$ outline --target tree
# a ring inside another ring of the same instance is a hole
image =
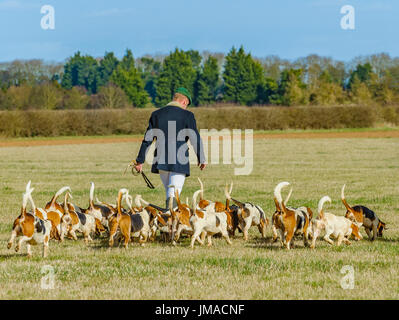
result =
[[[201,66],[202,58],[199,52],[195,50],[188,50],[190,51],[186,51],[186,53],[189,57],[192,63],[193,68],[198,72],[200,71]]]
[[[110,81],[121,88],[127,96],[130,102],[136,107],[140,108],[145,107],[148,102],[148,93],[144,89],[144,84],[139,71],[135,68],[135,64],[133,56],[131,51],[127,50],[125,55],[122,60],[112,74],[110,78]]]
[[[70,89],[74,86],[81,86],[85,87],[89,94],[96,93],[100,79],[98,64],[97,60],[90,56],[81,56],[79,51],[64,65],[64,72],[61,83],[63,88]]]
[[[106,86],[101,87],[98,94],[92,97],[91,108],[103,108],[110,109],[121,108],[125,108],[129,107],[130,103],[128,98],[125,93],[122,89],[113,84],[109,84]]]
[[[259,63],[255,63],[250,54],[246,54],[242,46],[238,51],[233,47],[227,56],[223,74],[224,84],[223,88],[224,100],[228,102],[233,102],[245,105],[250,105],[257,101],[258,96],[258,90],[263,80],[263,70],[261,73],[261,67]]]
[[[305,92],[306,86],[302,80],[302,69],[289,69],[282,72],[278,90],[279,99],[276,101],[280,104],[289,106],[294,105],[307,104],[308,100]]]
[[[205,62],[199,75],[195,85],[196,89],[195,100],[195,104],[198,105],[210,104],[215,102],[218,90],[220,80],[219,77],[219,67],[217,59],[211,56],[209,56]]]
[[[325,69],[321,74],[318,79],[315,79],[313,85],[309,89],[310,95],[309,100],[311,104],[316,105],[330,105],[343,104],[345,101],[345,94],[343,88],[340,84],[335,81],[327,69]]]
[[[354,104],[361,105],[368,105],[372,103],[372,95],[368,87],[365,82],[363,82],[359,79],[357,75],[355,75],[352,80],[350,93],[349,95],[351,100]]]
[[[38,109],[42,109],[53,110],[60,106],[62,100],[63,94],[61,88],[59,88],[59,84],[49,82],[44,84],[33,87],[29,101],[32,108]]]
[[[107,85],[112,74],[117,67],[119,62],[117,58],[115,57],[113,52],[110,52],[105,54],[104,58],[100,61],[99,70],[99,79],[97,85],[99,89],[99,87]]]
[[[355,78],[361,82],[368,84],[371,79],[373,73],[371,64],[369,63],[365,63],[364,65],[358,64],[355,70],[351,73],[348,85],[348,88],[351,89],[354,82],[356,81]]]
[[[28,85],[22,84],[24,85],[16,86],[12,86],[7,90],[6,95],[4,98],[4,109],[11,110],[25,110],[30,108],[31,106],[30,99],[31,97],[32,87]]]
[[[90,97],[88,96],[84,87],[75,87],[77,86],[73,87],[69,90],[65,90],[65,93],[62,102],[62,108],[67,109],[85,109],[90,101]]]
[[[138,60],[137,67],[140,71],[145,85],[145,89],[151,97],[153,103],[155,103],[156,91],[155,84],[158,77],[160,73],[161,67],[161,62],[154,59],[150,57],[143,57]]]
[[[162,66],[162,70],[158,78],[155,86],[156,92],[155,104],[159,107],[164,106],[170,101],[176,89],[180,87],[185,87],[192,95],[194,92],[194,83],[197,77],[197,73],[194,67],[189,54],[176,48],[174,52],[170,53],[170,55],[164,59]]]

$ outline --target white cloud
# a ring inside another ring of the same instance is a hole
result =
[[[113,16],[119,15],[131,11],[131,9],[127,9],[111,8],[112,9],[108,9],[100,11],[96,11],[91,13],[90,16],[98,17]]]
[[[4,1],[0,1],[0,10],[11,9],[21,9],[32,8],[36,8],[41,7],[37,4],[29,3],[21,3],[20,1],[14,0],[6,0]]]
[[[21,8],[22,6],[20,2],[13,0],[9,0],[5,1],[1,1],[0,3],[0,7],[1,9],[12,8]]]

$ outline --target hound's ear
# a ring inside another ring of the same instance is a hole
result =
[[[249,209],[244,207],[242,210],[242,214],[241,214],[244,219],[250,216],[250,212]]]
[[[166,222],[161,215],[157,212],[157,216],[158,220],[162,225],[166,225]]]
[[[239,201],[232,198],[233,202],[237,205],[242,209],[245,207],[243,203]]]

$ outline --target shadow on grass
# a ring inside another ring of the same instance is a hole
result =
[[[394,243],[398,242],[398,239],[392,238],[376,238],[376,240],[372,241],[367,238],[364,238],[363,240],[368,242],[371,243],[386,242],[390,243]]]
[[[248,248],[257,249],[262,248],[272,250],[287,250],[284,245],[283,247],[279,239],[275,241],[272,240],[272,237],[268,236],[270,237],[263,238],[257,237],[251,238],[243,245]],[[303,239],[298,237],[295,237],[291,243],[291,249],[309,249],[309,247],[304,246]],[[310,240],[309,243],[310,245]]]
[[[5,260],[18,259],[22,258],[26,258],[28,257],[27,253],[17,253],[13,252],[15,253],[4,254],[0,254],[0,261],[4,259]]]

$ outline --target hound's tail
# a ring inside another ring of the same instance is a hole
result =
[[[327,202],[331,203],[331,198],[329,196],[325,196],[321,198],[318,204],[318,208],[319,218],[324,218],[324,212],[323,207],[325,202]]]
[[[34,188],[29,187],[31,186],[31,181],[29,181],[26,187],[26,191],[27,199],[31,204],[33,213],[36,214],[36,207],[32,197],[32,193],[34,189]]]
[[[200,184],[200,192],[201,190],[200,195],[200,200],[203,200],[204,198],[204,187],[202,182],[200,178],[198,176],[198,180]]]
[[[291,187],[289,193],[284,201],[284,205],[286,206],[291,196],[293,190]]]
[[[144,206],[146,207],[150,205],[150,203],[144,200],[141,195],[137,195],[135,199],[135,202],[138,207]]]
[[[128,190],[124,188],[123,188],[118,191],[117,205],[117,220],[119,221],[121,217],[122,211],[121,206],[122,198],[124,195],[128,195]]]
[[[90,192],[89,199],[89,203],[90,207],[94,207],[94,191],[95,187],[94,182],[91,182]]]
[[[233,182],[231,182],[230,188],[228,191],[228,187],[227,182],[224,190],[224,191],[226,199],[226,210],[229,206],[229,202],[232,200],[231,195],[233,187]]]
[[[348,211],[351,209],[351,208],[347,202],[345,198],[344,192],[346,185],[344,184],[341,190],[341,199],[344,205]]]
[[[59,190],[58,190],[51,201],[52,204],[54,204],[58,197],[64,193],[66,191],[72,192],[70,187],[66,186],[64,187],[63,187]]]
[[[281,190],[286,186],[290,185],[290,183],[288,182],[281,182],[275,187],[274,192],[274,196],[279,204],[281,206],[283,202],[281,194]],[[289,198],[288,196],[287,198]]]
[[[97,203],[108,208],[112,210],[116,210],[117,205],[116,204],[112,204],[101,201],[97,198],[97,195],[96,197],[96,203]]]
[[[195,215],[196,212],[197,204],[197,198],[198,196],[201,192],[201,190],[197,190],[193,195],[192,202],[192,211]]]
[[[228,184],[226,183],[224,191],[226,199],[231,201],[231,194],[232,186],[230,189],[230,193],[228,189]]]
[[[66,192],[64,198],[64,211],[65,213],[69,213],[68,204],[68,198],[69,196],[72,200],[72,195],[68,192]]]
[[[29,199],[30,201],[31,194],[34,189],[34,188],[29,187],[31,186],[31,181],[29,181],[26,186],[26,189],[24,194],[23,195],[22,207],[21,212],[24,220],[26,213],[26,209]],[[34,205],[32,205],[33,209],[33,213],[35,210]]]

